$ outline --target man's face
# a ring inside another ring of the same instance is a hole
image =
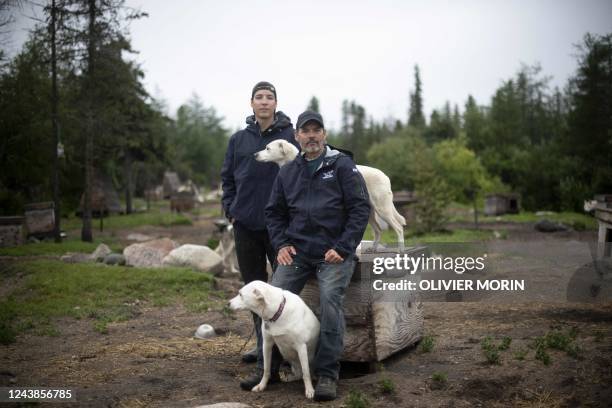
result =
[[[307,158],[311,158],[318,157],[325,148],[326,132],[316,121],[310,121],[305,123],[302,127],[297,130],[296,135],[296,139],[300,145],[303,152],[305,152]]]
[[[251,101],[251,106],[255,115],[258,120],[264,120],[269,119],[274,117],[275,110],[277,105],[275,96],[271,91],[267,90],[258,90],[254,95]]]

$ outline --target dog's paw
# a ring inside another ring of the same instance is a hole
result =
[[[251,391],[254,392],[261,392],[265,390],[266,386],[265,384],[259,383],[259,384],[253,387]]]
[[[315,392],[313,387],[311,386],[305,390],[305,394],[306,398],[311,399],[313,399],[314,395]]]

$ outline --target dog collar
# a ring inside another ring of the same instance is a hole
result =
[[[275,322],[280,316],[282,314],[286,301],[286,299],[283,295],[283,299],[278,309],[274,315],[269,321],[271,322]]]

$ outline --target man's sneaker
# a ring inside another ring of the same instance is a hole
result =
[[[242,355],[242,361],[245,363],[253,363],[257,361],[258,354],[257,349],[256,347]]]
[[[315,389],[314,400],[317,401],[330,401],[335,399],[337,395],[337,384],[336,380],[331,378],[322,376],[319,379]]]
[[[263,375],[263,369],[256,369],[253,373],[246,378],[240,382],[240,387],[244,390],[250,391],[254,387],[260,383]],[[277,383],[281,381],[280,377],[278,372],[273,372],[270,376],[268,383],[269,384]]]

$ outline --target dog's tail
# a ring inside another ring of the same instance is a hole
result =
[[[399,223],[403,226],[406,226],[406,221],[404,217],[398,212],[394,205],[392,205],[393,211],[393,218]]]

